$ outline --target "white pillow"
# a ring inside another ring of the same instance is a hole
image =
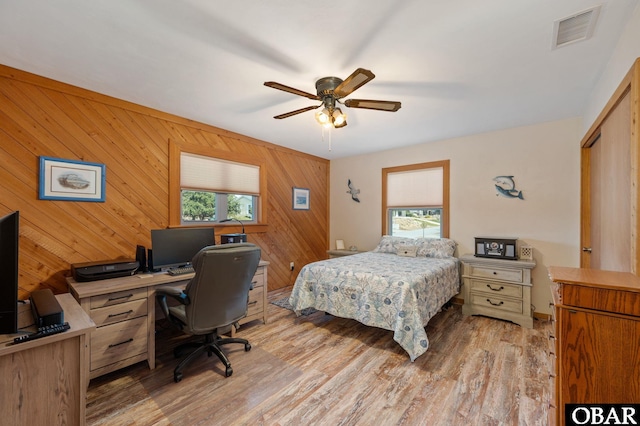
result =
[[[417,247],[414,245],[400,245],[397,250],[397,254],[398,256],[411,257],[416,257],[417,253]]]
[[[414,245],[416,241],[412,238],[394,236],[384,235],[377,246],[372,252],[391,253],[396,254],[399,246],[404,245]]]

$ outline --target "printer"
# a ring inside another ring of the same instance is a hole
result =
[[[72,264],[71,271],[73,278],[78,282],[92,281],[134,275],[140,265],[137,260],[127,259],[119,259],[117,260],[111,260]]]

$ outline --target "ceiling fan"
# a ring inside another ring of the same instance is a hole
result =
[[[337,128],[347,126],[346,116],[335,103],[343,104],[348,107],[394,112],[401,108],[401,102],[391,101],[356,99],[348,99],[343,102],[341,99],[349,95],[363,85],[376,77],[370,70],[359,68],[344,80],[337,77],[323,77],[316,81],[316,95],[272,81],[267,82],[263,85],[314,100],[321,101],[320,105],[310,106],[275,116],[274,119],[282,119],[325,106],[322,110],[316,113],[316,119],[320,124]]]

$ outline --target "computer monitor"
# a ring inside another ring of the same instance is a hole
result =
[[[181,267],[190,264],[192,259],[202,248],[215,244],[215,239],[214,228],[210,227],[203,227],[201,228],[176,228],[153,230],[151,231],[152,253],[152,264],[153,270],[165,270],[176,267]]]
[[[3,271],[0,275],[0,334],[9,334],[17,332],[18,277],[19,233],[19,212],[16,211],[0,218],[0,271]]]

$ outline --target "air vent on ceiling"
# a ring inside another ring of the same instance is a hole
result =
[[[554,22],[553,48],[562,47],[580,41],[586,40],[592,36],[601,6],[598,6],[593,8],[580,12]]]

